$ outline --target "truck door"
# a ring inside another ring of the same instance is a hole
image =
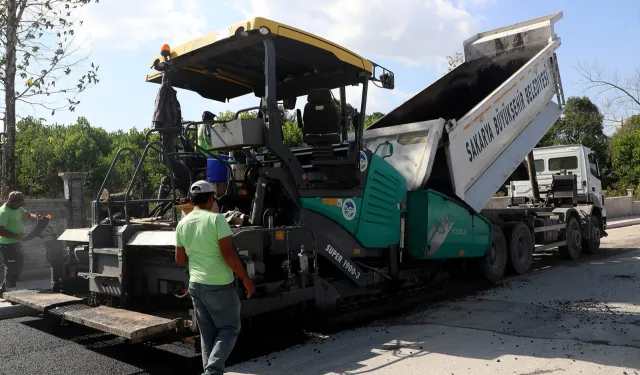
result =
[[[593,194],[600,202],[602,205],[603,201],[604,195],[602,191],[601,174],[598,162],[598,159],[594,152],[589,152],[587,156],[588,174],[588,184],[587,188],[589,193]]]

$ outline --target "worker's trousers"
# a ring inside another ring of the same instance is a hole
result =
[[[223,374],[225,370],[225,363],[234,346],[241,327],[240,309],[241,303],[234,284],[222,285],[209,285],[190,282],[189,287],[189,292],[193,301],[197,324],[200,332],[203,366],[205,375],[216,374]]]
[[[15,288],[19,277],[21,274],[23,269],[24,257],[21,247],[21,243],[16,243],[12,244],[0,244],[0,254],[2,258],[4,266],[4,278],[3,282],[0,286],[0,292],[4,291],[10,288]]]

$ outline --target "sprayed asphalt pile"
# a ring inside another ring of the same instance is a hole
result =
[[[454,119],[458,120],[482,101],[531,59],[537,51],[530,51],[526,53],[513,54],[512,58],[499,62],[493,61],[485,56],[469,62],[465,62],[454,69],[373,124],[369,129],[430,120],[441,118],[448,120]]]

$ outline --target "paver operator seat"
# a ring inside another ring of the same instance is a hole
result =
[[[310,181],[314,181],[316,187],[335,188],[343,189],[357,186],[359,182],[353,170],[359,159],[353,155],[346,158],[337,155],[334,145],[341,143],[341,128],[340,113],[333,99],[330,89],[312,89],[308,94],[304,110],[302,131],[305,143],[311,146],[311,161],[312,171],[307,170]]]
[[[309,145],[315,147],[331,146],[340,142],[340,116],[338,110],[334,104],[331,93],[329,89],[315,89],[308,93],[307,103],[305,105],[303,119],[303,129],[304,141]]]

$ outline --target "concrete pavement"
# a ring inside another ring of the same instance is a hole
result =
[[[498,374],[521,375],[544,374],[640,374],[640,249],[634,249],[610,258],[598,258],[576,263],[569,262],[513,279],[481,295],[431,306],[421,311],[327,337],[319,337],[304,345],[231,367],[228,374],[366,374]],[[605,247],[637,247],[640,239],[639,226],[609,230],[610,236],[602,240]]]

